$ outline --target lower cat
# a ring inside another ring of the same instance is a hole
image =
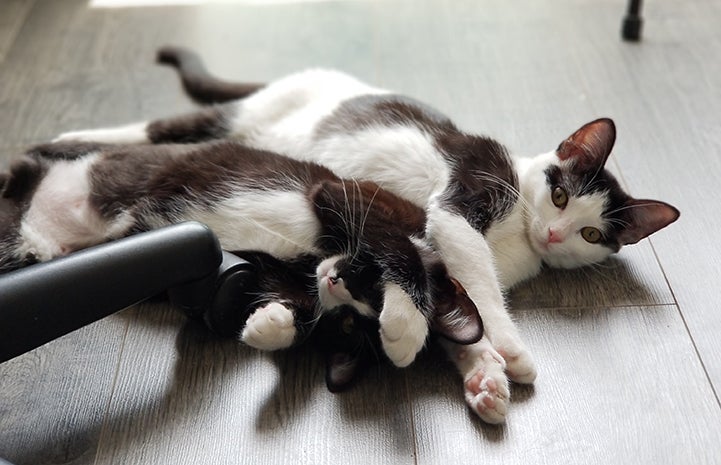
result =
[[[0,241],[0,270],[49,259],[116,238],[186,220],[201,221],[211,227],[226,250],[261,251],[304,268],[317,276],[318,283],[314,291],[320,298],[311,305],[305,297],[271,299],[253,308],[240,334],[241,340],[258,348],[271,350],[290,346],[303,335],[298,333],[319,315],[318,310],[352,305],[361,315],[380,319],[380,340],[385,353],[398,366],[408,365],[424,344],[430,323],[440,334],[462,344],[479,340],[483,329],[476,308],[456,281],[449,277],[440,256],[423,241],[424,211],[369,182],[361,183],[340,179],[328,170],[311,163],[295,161],[273,153],[250,149],[236,142],[222,141],[200,145],[113,146],[101,144],[61,143],[38,146],[13,163],[9,172],[0,177],[7,226]],[[303,262],[302,256],[314,257]]]

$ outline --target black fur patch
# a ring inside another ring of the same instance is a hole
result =
[[[510,212],[518,197],[518,180],[511,160],[504,146],[489,138],[467,135],[460,131],[449,118],[438,111],[414,99],[402,96],[381,94],[359,96],[343,102],[334,112],[319,124],[314,136],[319,139],[338,133],[348,133],[372,127],[390,127],[397,126],[416,127],[433,138],[438,149],[445,157],[452,170],[448,191],[444,193],[444,200],[450,209],[463,216],[477,230],[485,232],[493,222],[501,219]]]
[[[186,115],[153,121],[147,125],[147,137],[153,143],[192,143],[224,138],[228,135],[230,130],[229,121],[235,113],[234,105],[221,105],[197,111]]]

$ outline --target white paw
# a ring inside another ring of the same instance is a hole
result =
[[[511,340],[501,341],[494,339],[493,342],[494,347],[505,361],[506,365],[506,373],[511,380],[517,383],[524,384],[532,384],[535,380],[537,376],[537,370],[533,359],[529,351],[519,342]]]
[[[241,341],[252,347],[263,350],[274,350],[286,348],[292,345],[295,339],[297,331],[294,324],[294,315],[292,311],[281,304],[276,302],[272,302],[255,310],[249,317],[244,328],[241,333]]]
[[[62,134],[53,140],[53,142],[69,141],[94,142],[114,144],[129,143],[139,143],[148,142],[146,131],[147,123],[143,122],[112,128],[105,128],[67,132]]]
[[[73,131],[69,132],[66,132],[53,139],[52,142],[78,141],[83,142],[93,141],[97,140],[93,138],[93,131]]]
[[[488,350],[481,353],[475,364],[475,368],[466,375],[464,382],[465,399],[470,408],[485,422],[491,424],[500,424],[505,422],[510,400],[510,392],[505,371],[505,364],[499,354]]]
[[[425,318],[412,302],[409,296],[396,285],[387,285],[384,300],[384,307],[379,318],[381,340],[384,351],[393,364],[399,367],[406,367],[413,362],[417,354],[424,346],[428,333],[428,324]]]

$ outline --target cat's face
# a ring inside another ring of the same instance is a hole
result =
[[[317,267],[316,276],[322,312],[313,333],[317,345],[326,358],[326,383],[330,391],[338,392],[351,386],[368,367],[381,361],[384,357],[379,335],[380,327],[378,317],[383,308],[383,292],[384,278],[380,267],[368,261],[369,257],[358,254],[356,256],[338,255],[323,260]],[[434,311],[430,324],[433,332],[459,344],[470,344],[479,341],[483,334],[483,324],[477,309],[459,282],[449,276],[445,265],[430,247],[422,247],[420,251],[424,254],[424,270],[430,288],[429,294]]]
[[[324,260],[317,266],[316,273],[319,299],[322,307],[328,309],[347,305],[355,308],[358,313],[367,317],[377,317],[382,306],[383,294],[380,268],[363,260],[345,255],[335,255]]]
[[[601,119],[585,125],[562,143],[556,151],[539,156],[530,161],[521,174],[523,195],[527,210],[527,234],[532,247],[547,265],[554,267],[571,268],[599,262],[616,252],[624,245],[634,243],[676,220],[680,214],[674,207],[659,201],[634,199],[625,192],[611,173],[604,166],[615,140],[615,128],[611,120]]]

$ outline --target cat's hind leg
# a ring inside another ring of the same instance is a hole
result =
[[[240,340],[244,343],[252,347],[262,350],[276,350],[290,347],[295,341],[298,332],[295,323],[295,315],[292,309],[280,302],[274,301],[256,309],[249,317],[245,325],[240,334]]]
[[[174,143],[194,143],[223,138],[229,135],[232,120],[237,112],[233,103],[203,109],[184,115],[160,119],[148,122],[139,122],[122,126],[66,132],[57,137],[53,142],[77,141],[113,144]]]

